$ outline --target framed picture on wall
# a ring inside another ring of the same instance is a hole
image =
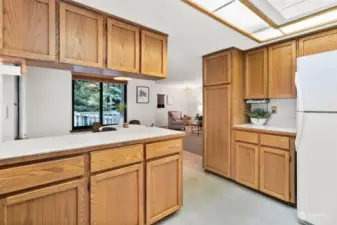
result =
[[[137,91],[136,101],[137,103],[148,104],[149,102],[150,96],[149,87],[141,86],[137,86],[137,90],[136,93]]]

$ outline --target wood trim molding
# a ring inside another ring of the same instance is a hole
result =
[[[307,28],[281,36],[264,40],[260,40],[249,33],[244,31],[238,27],[222,19],[206,9],[190,0],[181,0],[181,1],[195,9],[208,16],[212,18],[226,26],[255,41],[259,43],[264,43],[279,39],[285,38],[296,34],[307,31],[317,28],[325,26],[329,24],[335,23],[337,20],[331,21]],[[273,28],[278,29],[310,18],[335,10],[337,10],[337,6],[329,8],[302,18],[280,25],[275,24],[272,20],[253,4],[248,0],[241,0],[239,1],[248,8],[256,15],[263,20]],[[322,28],[323,31],[332,27]]]
[[[263,42],[248,33],[233,25],[221,19],[198,5],[194,3],[189,0],[181,0],[181,1],[195,9],[208,16],[212,18],[226,26],[234,30],[251,39],[259,43],[261,43]]]
[[[27,71],[26,61],[25,59],[17,58],[5,57],[1,57],[0,55],[0,63],[16,64],[20,65],[21,69],[21,75],[24,75]]]

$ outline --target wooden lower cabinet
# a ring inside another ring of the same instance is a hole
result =
[[[296,163],[295,158],[295,136],[291,135],[257,132],[253,132],[246,130],[241,130],[239,129],[234,131],[234,136],[236,160],[235,161],[236,174],[235,181],[249,187],[286,202],[294,204],[296,203],[295,172]]]
[[[143,198],[144,194],[143,167],[143,163],[126,167],[92,176],[91,179],[91,225],[105,225],[103,224],[116,225],[124,224],[133,225],[144,225],[144,208],[143,210],[144,203]]]
[[[287,151],[275,149],[273,148],[261,147],[260,152],[260,191],[285,201],[289,201],[290,195],[289,197],[290,190],[289,179],[290,181],[289,172],[290,163],[289,160],[289,152]]]
[[[152,224],[176,211],[181,207],[182,203],[182,195],[181,191],[182,181],[182,174],[181,155],[176,155],[168,157],[147,162],[146,170],[146,224],[148,225]]]
[[[0,224],[7,225],[22,225],[26,224],[39,225],[86,225],[84,213],[85,213],[84,195],[85,189],[83,180],[77,180],[40,189],[6,197],[0,200]]]
[[[236,143],[236,181],[242,184],[250,187],[254,189],[258,189],[258,176],[259,171],[258,167],[259,161],[259,154],[258,147],[257,145],[241,143]]]

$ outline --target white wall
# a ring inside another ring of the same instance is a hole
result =
[[[127,117],[128,121],[133,120],[138,120],[144,125],[149,126],[155,122],[156,97],[156,93],[154,90],[155,85],[155,81],[141,80],[134,79],[128,82],[127,93],[127,106],[128,104],[127,113]],[[139,86],[144,86],[149,87],[150,91],[150,99],[149,104],[141,104],[136,102],[136,87]]]
[[[22,128],[26,127],[25,137],[30,138],[53,136],[68,135],[72,127],[72,80],[70,71],[33,67],[29,67],[27,74],[22,80],[21,97],[26,108],[22,110],[21,118],[25,118],[26,123],[21,125]],[[135,80],[129,81],[127,92],[128,110],[128,121],[132,119],[140,120],[142,124],[149,126],[155,122],[156,94],[154,91],[155,81],[139,80],[133,79]],[[136,86],[146,86],[150,87],[150,104],[140,104],[136,103]]]
[[[194,118],[196,114],[198,114],[202,115],[203,113],[203,89],[201,85],[197,85],[199,86],[195,86],[191,87],[192,91],[186,93],[187,101],[187,111],[188,115]]]
[[[277,108],[277,114],[273,114],[268,122],[268,125],[272,126],[283,127],[287,127],[292,128],[296,127],[296,99],[271,99],[269,104],[268,105],[264,104],[258,104],[254,105],[254,103],[252,108],[262,108],[266,109],[268,106],[268,110],[271,111],[271,106],[276,106]]]
[[[20,121],[21,137],[28,138],[67,135],[72,128],[72,80],[70,71],[32,67],[28,67],[27,73],[20,81],[21,86]],[[185,85],[167,84],[158,84],[154,81],[132,79],[128,84],[127,94],[128,110],[128,121],[135,119],[148,126],[154,124],[157,126],[167,126],[168,111],[181,111],[193,117],[197,113],[201,113],[200,108],[202,97],[202,90],[201,86],[193,87],[191,92],[184,92]],[[149,104],[141,104],[136,102],[136,90],[137,86],[146,86],[150,88],[150,100]],[[157,94],[163,94],[173,96],[173,105],[167,105],[167,97],[165,97],[165,109],[157,109]],[[6,83],[6,89],[12,89],[13,86]],[[8,95],[9,102],[12,102],[13,95]],[[10,121],[3,120],[5,124]],[[11,111],[8,115],[14,115]],[[13,120],[9,123],[13,124]]]
[[[181,111],[185,113],[187,113],[187,103],[186,94],[183,89],[182,87],[177,87],[177,86],[173,84],[167,85],[169,84],[158,84],[155,86],[156,98],[156,105],[157,103],[157,94],[164,94],[165,96],[165,108],[157,108],[157,104],[156,106],[155,121],[155,125],[158,126],[167,126],[168,124],[168,111]],[[167,97],[168,95],[172,97],[173,98],[172,105],[168,105],[167,102]]]
[[[72,94],[71,90],[72,86],[72,79],[70,71],[33,67],[29,67],[25,79],[25,89],[26,107],[25,111],[26,115],[26,136],[29,138],[64,135],[69,134],[69,132],[72,128]]]

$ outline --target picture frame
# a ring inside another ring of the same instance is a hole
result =
[[[173,96],[169,95],[167,95],[167,105],[173,105]]]
[[[136,91],[136,102],[140,104],[149,104],[150,100],[150,91],[149,87],[145,86],[137,86]]]

